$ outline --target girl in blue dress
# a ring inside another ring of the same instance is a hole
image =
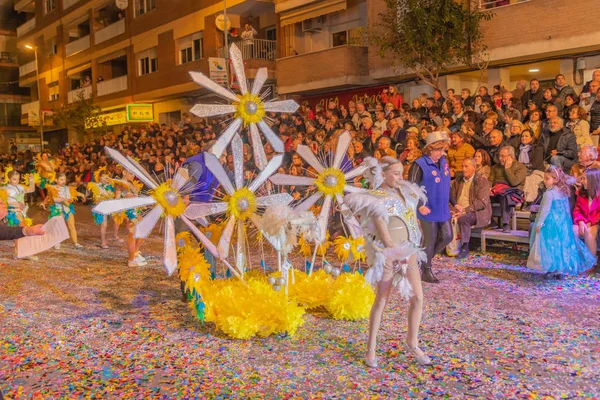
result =
[[[541,205],[530,236],[530,252],[527,265],[531,268],[541,270],[547,273],[543,276],[547,279],[560,279],[565,275],[576,275],[593,267],[596,262],[596,256],[590,252],[583,241],[574,235],[572,228],[573,224],[569,205],[570,188],[565,174],[561,169],[552,166],[545,171],[544,178],[544,184],[547,189],[543,196]]]

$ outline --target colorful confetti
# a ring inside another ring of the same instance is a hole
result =
[[[293,337],[272,337],[247,341],[230,340],[217,333],[210,324],[200,325],[182,301],[178,278],[167,276],[160,264],[162,245],[157,229],[142,250],[155,258],[146,268],[127,268],[125,244],[112,241],[110,250],[98,249],[99,237],[87,209],[78,209],[78,228],[85,251],[77,251],[66,241],[60,249],[41,254],[39,262],[12,260],[11,242],[0,243],[4,255],[0,263],[0,389],[6,399],[47,398],[265,398],[276,399],[299,398],[600,398],[600,328],[598,312],[600,308],[600,282],[597,277],[585,276],[558,281],[544,281],[541,275],[523,268],[527,254],[500,248],[487,255],[474,254],[467,259],[435,258],[434,268],[442,283],[426,286],[420,346],[434,359],[433,367],[421,367],[403,350],[402,342],[406,329],[406,304],[394,293],[383,321],[378,353],[380,368],[368,369],[363,362],[368,321],[351,322],[328,319],[325,312],[316,311],[306,315],[306,322]],[[259,251],[251,256],[251,265],[260,267]],[[275,266],[274,254],[269,253],[265,266]],[[304,267],[304,258],[293,259],[296,267]]]

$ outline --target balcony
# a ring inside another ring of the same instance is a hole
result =
[[[87,99],[91,98],[92,94],[92,86],[88,86],[83,88],[72,90],[68,92],[68,103],[70,104],[83,99]]]
[[[97,95],[102,96],[123,91],[128,89],[128,76],[124,75],[110,80],[104,81],[97,83]]]
[[[63,0],[63,10],[65,10],[72,6],[80,1],[81,0]]]
[[[125,31],[125,21],[126,20],[122,19],[100,30],[95,33],[95,44],[98,44],[108,40],[124,33]]]
[[[487,9],[491,9],[500,7],[510,5],[526,2],[531,1],[529,0],[479,0],[479,4],[480,8]]]
[[[35,60],[30,62],[19,67],[19,76],[22,77],[36,71],[36,62]]]
[[[0,52],[0,64],[4,66],[7,66],[13,64],[17,64],[18,66],[18,56],[16,53],[6,52]]]
[[[21,37],[23,36],[34,29],[35,29],[36,25],[36,21],[35,17],[22,24],[21,26],[17,27],[17,37]]]
[[[278,89],[278,93],[297,93],[306,91],[336,87],[368,84],[368,48],[363,46],[344,45],[314,52],[278,59],[276,65]]]
[[[239,41],[235,43],[241,51],[244,60],[257,59],[271,61],[275,61],[277,57],[276,52],[276,41],[260,39],[253,39],[250,41]],[[226,58],[227,51],[224,47],[218,48],[218,57]]]
[[[34,0],[17,0],[19,1],[15,1],[14,7],[15,11],[20,12],[28,12],[35,13],[35,4]]]
[[[39,101],[35,101],[33,102],[21,104],[21,114],[24,115],[28,114],[33,111],[33,114],[37,115],[39,111]]]
[[[91,36],[87,35],[67,44],[65,47],[65,52],[67,57],[76,54],[85,50],[90,47],[90,37]]]

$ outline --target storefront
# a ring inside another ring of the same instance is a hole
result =
[[[307,105],[314,110],[317,105],[321,105],[326,109],[329,102],[335,102],[338,106],[342,104],[347,107],[350,101],[362,101],[366,104],[367,108],[373,108],[375,103],[381,101],[381,96],[382,90],[387,88],[389,85],[380,85],[378,86],[367,87],[346,91],[342,91],[311,96],[301,97],[300,102],[301,105]]]

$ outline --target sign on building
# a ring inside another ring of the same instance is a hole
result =
[[[227,64],[225,58],[214,58],[210,57],[208,60],[209,66],[209,75],[210,79],[222,86],[228,86],[228,81]]]
[[[153,106],[152,104],[127,104],[127,122],[154,122]]]

